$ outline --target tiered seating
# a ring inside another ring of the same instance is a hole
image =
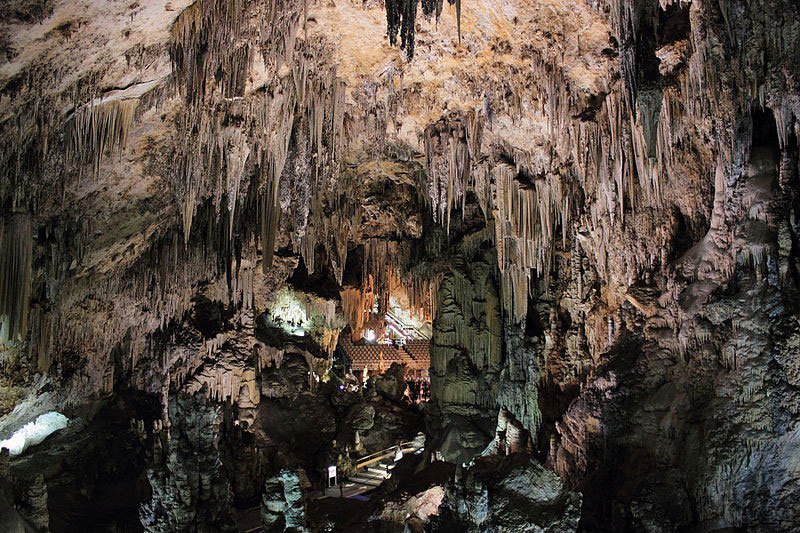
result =
[[[429,343],[426,341],[413,341],[406,344],[405,347],[407,351],[417,364],[423,365],[427,367],[430,363],[430,358]]]
[[[413,369],[427,370],[430,364],[429,343],[425,341],[412,341],[402,346],[398,346],[383,344],[354,344],[348,340],[343,340],[342,347],[347,353],[355,370],[360,370],[364,368],[377,369],[382,366],[385,370],[393,363],[404,364]]]

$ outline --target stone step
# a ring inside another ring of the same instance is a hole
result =
[[[355,475],[371,479],[378,481],[382,481],[388,478],[387,476],[373,472],[365,471],[360,471]]]
[[[387,468],[375,467],[371,466],[367,468],[367,472],[381,476],[385,478],[389,478],[390,474]]]
[[[353,482],[362,485],[377,487],[382,483],[383,479],[368,478],[359,475],[348,478]]]

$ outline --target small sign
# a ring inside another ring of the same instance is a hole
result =
[[[337,476],[337,467],[335,466],[328,466],[328,474],[329,478],[332,478]]]

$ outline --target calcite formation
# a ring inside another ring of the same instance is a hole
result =
[[[422,414],[403,402],[393,373],[356,393],[333,360],[341,334],[356,342],[397,304],[431,326],[431,400],[424,408],[431,457],[474,466],[448,481],[436,526],[523,531],[527,524],[558,530],[793,530],[800,524],[796,450],[800,440],[798,338],[800,123],[800,8],[794,0],[516,0],[341,2],[222,0],[108,3],[97,0],[9,0],[0,11],[0,441],[48,410],[63,412],[101,437],[119,426],[134,460],[117,496],[97,503],[104,514],[124,509],[118,522],[96,520],[83,500],[68,514],[69,495],[100,490],[73,475],[88,457],[75,451],[62,485],[51,470],[33,474],[59,443],[80,443],[78,426],[70,426],[0,468],[0,524],[63,531],[98,527],[180,531],[227,528],[237,511],[282,507],[297,527],[311,527],[297,479],[318,482],[323,466],[347,465],[358,446],[370,451],[417,429]],[[514,501],[549,510],[527,515]],[[125,454],[111,452],[103,459],[115,466]]]
[[[267,480],[263,497],[261,511],[267,531],[283,531],[290,530],[300,533],[306,531],[305,522],[305,515],[303,491],[303,478],[295,472],[283,470],[273,479]]]
[[[521,531],[576,531],[579,519],[580,495],[564,490],[557,475],[545,469],[534,460],[515,454],[501,461],[482,459],[467,472],[457,471],[452,484],[448,485],[434,526],[435,530],[444,531],[454,528],[471,533],[490,530],[506,533]]]

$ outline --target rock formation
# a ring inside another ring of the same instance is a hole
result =
[[[498,461],[483,458],[465,473],[457,470],[452,482],[448,485],[444,498],[434,523],[434,530],[447,531],[455,528],[472,533],[485,531],[510,532],[526,531],[541,532],[575,531],[580,517],[580,495],[564,490],[558,476],[545,468],[529,456],[513,455]]]
[[[263,523],[266,531],[292,531],[301,532],[306,531],[303,486],[303,478],[295,472],[284,470],[274,479],[268,479],[265,485],[261,510]]]
[[[0,456],[0,527],[15,530],[221,531],[242,528],[254,511],[267,528],[392,527],[511,531],[789,531],[800,527],[800,484],[796,459],[800,436],[798,289],[800,282],[800,6],[793,0],[428,0],[314,2],[290,0],[183,0],[109,3],[97,0],[8,0],[0,8],[0,442],[47,411],[68,416],[69,425],[16,457]],[[342,335],[357,343],[398,307],[431,326],[431,400],[418,408],[404,399],[404,369],[396,367],[362,387],[336,355]],[[311,502],[329,465],[348,473],[355,458],[411,438],[424,428],[429,440],[415,475],[436,480],[401,494],[377,491],[369,504],[347,503],[350,519]],[[397,514],[435,500],[440,502],[408,522]]]

